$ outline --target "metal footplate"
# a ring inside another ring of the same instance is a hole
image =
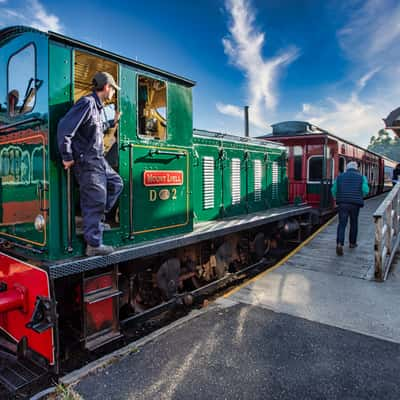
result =
[[[0,364],[0,383],[4,385],[10,392],[16,392],[38,381],[46,375],[48,370],[39,365],[27,360],[12,359],[7,357],[4,357]]]

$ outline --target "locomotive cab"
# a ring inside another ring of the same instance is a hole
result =
[[[117,204],[106,218],[112,229],[104,234],[104,242],[119,248],[166,235],[192,231],[192,202],[189,189],[192,171],[191,155],[192,141],[192,111],[191,88],[194,82],[119,56],[57,34],[43,33],[29,28],[15,27],[2,31],[0,74],[0,97],[2,101],[0,111],[0,174],[1,182],[0,211],[0,241],[14,248],[17,253],[27,253],[32,258],[52,260],[82,255],[84,250],[79,192],[72,175],[63,170],[57,144],[57,123],[78,99],[92,92],[92,78],[97,71],[108,71],[122,89],[104,108],[104,154],[109,163],[123,178],[124,188]],[[116,111],[122,111],[118,128],[111,128]]]

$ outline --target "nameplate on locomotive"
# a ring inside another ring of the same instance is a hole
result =
[[[144,186],[150,187],[157,186],[174,186],[183,185],[183,171],[163,171],[157,170],[159,171],[144,171],[143,180]]]

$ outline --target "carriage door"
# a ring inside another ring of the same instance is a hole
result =
[[[0,114],[0,237],[9,240],[16,239],[27,244],[42,247],[47,245],[48,194],[47,158],[48,132],[47,116],[48,104],[47,95],[48,91],[46,79],[48,75],[47,59],[48,46],[46,38],[32,34],[31,40],[28,35],[14,39],[2,47],[0,59],[0,98],[6,100],[1,105]]]

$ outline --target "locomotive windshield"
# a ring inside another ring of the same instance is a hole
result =
[[[36,60],[36,54],[34,45],[30,44],[12,55],[10,57],[8,61],[7,76],[7,92],[5,96],[5,101],[1,108],[1,122],[8,124],[14,118],[32,111],[35,105],[36,93],[39,87],[36,77],[36,70],[35,66]]]

